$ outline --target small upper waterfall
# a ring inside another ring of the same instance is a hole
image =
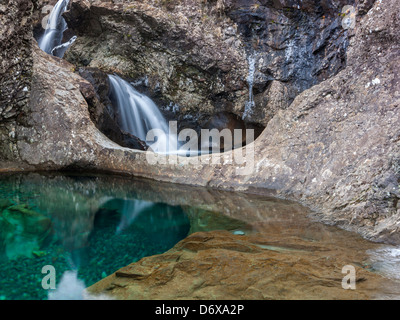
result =
[[[164,138],[157,136],[159,140],[156,142],[160,149],[154,151],[162,153],[176,151],[177,149],[177,136],[174,134],[170,134],[168,124],[158,108],[150,98],[134,89],[133,86],[126,81],[115,75],[109,75],[110,87],[110,97],[116,108],[118,121],[121,129],[135,136],[144,141],[148,142],[148,132],[154,129],[158,129],[165,133]]]
[[[257,54],[253,54],[248,57],[249,70],[249,74],[247,80],[249,87],[249,99],[246,103],[245,105],[245,109],[243,114],[242,119],[244,119],[250,115],[251,115],[253,109],[255,105],[253,93],[253,88],[255,71],[256,55]]]
[[[40,48],[47,53],[55,55],[62,58],[65,52],[70,45],[75,41],[76,37],[72,37],[69,41],[62,45],[63,32],[67,29],[67,25],[63,17],[62,18],[62,13],[66,11],[68,6],[69,0],[59,0],[54,7],[51,12],[48,19],[45,31],[43,35],[38,42]],[[62,50],[55,50],[60,49]]]

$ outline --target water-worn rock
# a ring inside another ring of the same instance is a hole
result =
[[[33,63],[31,51],[31,44],[32,40],[31,33],[32,25],[31,14],[34,8],[34,3],[27,0],[25,1],[2,1],[0,4],[0,28],[2,31],[0,34],[0,133],[0,159],[4,160],[11,160],[16,156],[17,152],[14,144],[15,140],[15,132],[17,116],[22,113],[27,111],[23,108],[27,105],[29,99],[31,88],[32,67]]]
[[[232,143],[232,147],[236,148],[241,147],[245,145],[246,139],[246,125],[242,119],[231,113],[224,112],[220,112],[212,116],[209,121],[205,124],[204,129],[211,130],[215,129],[221,132],[227,129],[233,137],[235,130],[239,130],[242,134],[242,140],[235,142],[234,140]],[[222,151],[227,151],[231,149],[229,145],[225,145],[225,141],[220,141],[219,146]],[[206,149],[209,144],[207,140],[206,146],[198,146],[203,149],[205,147]]]
[[[161,91],[164,98],[164,107],[175,104],[180,118],[191,115],[197,121],[206,121],[215,108],[213,100],[219,100],[217,109],[224,111],[226,103],[241,99],[243,105],[247,91],[244,77],[247,72],[246,54],[243,47],[235,48],[242,44],[233,45],[228,42],[222,30],[215,30],[212,20],[197,1],[174,7],[178,11],[173,12],[165,9],[162,4],[134,2],[99,2],[72,1],[70,11],[64,14],[69,26],[78,34],[78,39],[65,56],[67,60],[81,66],[86,65],[99,68],[110,73],[116,72],[128,78],[139,79],[147,76],[149,86],[153,92]],[[199,24],[201,17],[206,20]]]
[[[117,299],[155,300],[184,299],[228,300],[253,299],[263,300],[274,299],[328,299],[369,299],[378,298],[389,288],[384,278],[361,267],[356,267],[356,290],[342,290],[342,268],[351,260],[346,255],[315,244],[312,248],[304,246],[304,240],[282,246],[269,238],[256,235],[249,236],[235,235],[225,231],[197,232],[178,243],[174,248],[163,254],[144,258],[138,262],[123,268],[87,289],[92,295],[105,294]]]
[[[266,126],[271,119],[281,110],[286,109],[289,105],[289,97],[288,90],[285,84],[281,82],[275,80],[271,82],[269,89],[264,92],[263,94],[259,95],[255,98],[255,104],[262,107],[255,108],[255,109],[251,116],[257,118],[259,123]]]
[[[23,170],[56,170],[65,169],[96,170],[141,176],[163,181],[262,193],[271,190],[276,196],[290,198],[303,202],[315,210],[314,215],[320,220],[353,230],[370,239],[400,244],[400,138],[398,129],[400,125],[400,46],[400,9],[396,0],[376,1],[373,6],[367,1],[357,4],[357,20],[345,54],[341,52],[331,58],[338,63],[343,56],[347,65],[333,63],[334,76],[300,93],[288,107],[280,105],[261,136],[248,147],[216,156],[217,164],[211,164],[209,156],[188,159],[159,156],[161,162],[155,165],[150,162],[152,153],[127,149],[114,143],[98,130],[91,119],[87,101],[81,92],[91,84],[75,72],[74,65],[43,53],[33,42],[29,28],[32,4],[30,0],[1,4],[1,28],[8,31],[1,34],[2,56],[2,90],[0,111],[1,156],[0,171]],[[304,250],[304,239],[290,239],[284,244],[272,240],[270,230],[277,225],[268,221],[257,229],[258,233],[245,235],[233,235],[227,232],[195,233],[164,255],[149,257],[110,276],[91,289],[101,292],[107,289],[117,297],[126,298],[281,298],[302,298],[305,292],[310,298],[372,298],[375,291],[369,289],[383,287],[382,279],[360,267],[356,267],[361,291],[344,291],[341,287],[341,268],[364,250],[347,255],[341,249],[354,242],[342,237],[344,244],[332,244],[330,259],[316,244],[313,251]],[[230,100],[219,93],[227,91],[241,109],[248,93],[245,83],[247,65],[244,43],[234,46],[231,41],[223,45],[236,62],[237,69],[232,70],[233,81],[225,79],[230,73],[223,59],[217,59],[215,45],[221,40],[208,40],[208,27],[194,34],[205,40],[205,47],[183,41],[170,41],[180,46],[172,54],[148,55],[158,51],[152,47],[160,41],[151,42],[153,35],[185,39],[179,20],[170,19],[164,10],[157,11],[161,20],[154,19],[152,8],[148,7],[149,15],[143,14],[146,4],[136,4],[122,17],[118,17],[113,9],[127,4],[96,4],[82,14],[89,14],[92,32],[99,36],[102,26],[115,26],[121,36],[125,26],[119,19],[131,21],[142,32],[126,34],[127,51],[135,47],[134,34],[147,39],[150,49],[143,51],[143,66],[150,65],[164,77],[169,63],[188,60],[202,66],[201,71],[184,66],[181,84],[185,91],[185,96],[172,96],[193,103],[193,108],[206,99],[203,95],[210,85],[217,84],[214,94],[225,102]],[[239,172],[240,164],[223,162],[247,149],[247,165],[254,161],[247,172]],[[269,86],[270,80],[258,74],[255,85],[256,91]],[[277,86],[274,94],[263,93],[270,101],[282,101],[279,93],[286,90]],[[93,38],[82,36],[81,47],[92,45]],[[328,40],[330,35],[336,35],[339,26],[320,36]],[[255,220],[252,214],[247,221],[245,217],[231,216],[249,223]],[[120,60],[126,64],[116,64],[121,69],[131,66],[130,61]],[[215,105],[207,103],[201,114],[207,114],[207,106],[216,111]],[[199,76],[195,86],[185,80]],[[12,228],[3,218],[1,222],[5,229]],[[314,49],[322,54],[327,44]],[[221,78],[231,85],[219,87]],[[314,12],[309,3],[302,10]],[[16,78],[17,72],[24,70],[24,77]],[[105,63],[112,65],[101,50]],[[167,33],[159,21],[167,23]],[[289,69],[282,69],[282,80]],[[284,291],[288,286],[300,289]],[[170,3],[169,10],[179,9]],[[109,45],[115,47],[115,38]],[[207,75],[205,82],[201,81],[203,75]],[[234,223],[226,220],[217,223]]]
[[[122,130],[118,124],[112,104],[108,97],[109,85],[106,74],[96,69],[79,69],[79,74],[89,82],[80,82],[80,91],[87,101],[90,115],[92,120],[98,129],[113,141],[123,147],[140,150],[147,150],[148,148],[146,142],[131,134]]]

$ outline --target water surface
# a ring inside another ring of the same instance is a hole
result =
[[[121,268],[144,257],[165,252],[187,236],[190,228],[189,219],[180,206],[172,206],[161,202],[141,200],[136,197],[134,192],[128,193],[115,191],[113,182],[97,177],[69,176],[44,176],[33,174],[29,175],[14,175],[2,178],[0,182],[0,273],[0,299],[46,299],[48,292],[42,288],[41,281],[46,274],[42,274],[42,268],[46,265],[55,266],[57,282],[65,271],[77,270],[79,278],[88,286]],[[102,184],[97,184],[100,179]]]
[[[258,247],[271,252],[282,254],[282,259],[301,260],[307,259],[319,274],[327,274],[325,270],[337,277],[337,287],[341,290],[341,268],[345,265],[353,265],[382,276],[382,281],[366,293],[368,297],[380,299],[399,298],[399,278],[398,274],[399,248],[370,242],[353,233],[319,223],[309,218],[309,210],[296,203],[259,195],[227,192],[116,176],[71,174],[30,174],[0,175],[0,299],[47,299],[49,292],[43,289],[41,283],[44,276],[41,271],[44,265],[51,265],[57,270],[57,284],[67,270],[75,270],[79,279],[87,286],[91,285],[121,268],[144,257],[164,253],[191,233],[225,230],[237,235],[247,235]],[[300,281],[292,286],[304,286]]]

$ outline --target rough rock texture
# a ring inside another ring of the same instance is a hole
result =
[[[290,102],[287,86],[283,83],[275,80],[270,83],[270,87],[262,94],[258,95],[255,99],[255,105],[264,107],[259,107],[254,110],[251,116],[255,118],[258,118],[260,123],[266,126],[271,119],[281,110],[285,109],[289,106]]]
[[[95,94],[93,87],[89,82],[74,73],[74,66],[60,59],[46,54],[39,49],[35,42],[32,51],[34,58],[34,63],[29,104],[25,107],[27,111],[18,113],[18,124],[13,132],[16,152],[13,163],[1,163],[9,169],[17,168],[49,170],[72,166],[78,163],[83,164],[88,161],[92,161],[96,158],[91,146],[99,146],[99,141],[104,142],[106,146],[121,147],[106,137],[96,128],[91,120],[88,105],[84,97],[90,98],[90,93]],[[125,140],[126,144],[137,143],[136,138],[116,131],[115,136]]]
[[[25,112],[30,94],[30,89],[31,85],[30,81],[32,73],[31,33],[32,24],[31,14],[35,4],[28,0],[24,1],[0,1],[0,28],[2,31],[0,34],[0,137],[0,160],[12,160],[16,155],[16,150],[14,146],[15,136],[15,132],[17,117],[20,113]]]
[[[357,256],[357,252],[350,258],[340,250],[336,252],[339,243],[335,243],[336,249],[321,247],[317,244],[311,247],[304,246],[305,241],[292,238],[282,246],[274,241],[269,235],[262,237],[258,235],[240,236],[225,231],[195,232],[166,253],[145,258],[120,270],[90,287],[89,292],[94,295],[102,294],[109,295],[117,299],[160,300],[177,299],[236,300],[245,299],[249,300],[288,299],[306,300],[357,299],[371,299],[383,297],[389,287],[385,279],[360,267],[356,267],[356,290],[343,290],[341,285],[343,276],[342,267]]]
[[[71,2],[71,9],[65,15],[67,22],[79,38],[66,54],[65,58],[76,65],[98,67],[108,72],[116,72],[128,78],[139,79],[147,77],[149,90],[160,99],[165,110],[173,110],[179,120],[191,120],[201,125],[213,114],[223,111],[232,112],[242,117],[249,90],[247,80],[249,67],[247,57],[251,55],[255,56],[254,94],[260,96],[254,109],[246,118],[246,122],[265,125],[278,110],[286,108],[296,95],[315,84],[335,74],[346,66],[346,50],[351,32],[342,29],[340,12],[346,1],[305,1],[299,6],[297,1],[287,0],[281,2],[228,0],[208,1],[193,0],[171,1],[85,1],[76,0]],[[280,96],[276,102],[277,90]]]
[[[2,65],[31,72],[32,76],[20,81],[4,71],[1,78],[2,84],[16,84],[16,90],[2,95],[2,111],[0,121],[2,136],[0,170],[50,170],[69,169],[96,170],[136,175],[164,181],[263,193],[271,189],[277,196],[295,199],[311,206],[320,220],[359,232],[362,236],[375,240],[400,243],[400,138],[398,129],[400,125],[400,79],[400,9],[396,0],[378,1],[371,8],[367,5],[358,7],[360,14],[346,53],[347,66],[336,75],[300,93],[289,107],[276,113],[260,137],[246,148],[248,165],[254,160],[254,171],[250,165],[247,172],[238,172],[238,162],[222,163],[232,155],[236,161],[242,149],[215,156],[220,164],[210,164],[210,156],[177,159],[160,157],[161,163],[151,164],[153,154],[124,148],[111,141],[97,129],[91,120],[87,102],[81,92],[89,83],[77,74],[73,65],[43,53],[31,41],[27,30],[23,29],[18,38],[29,37],[18,46],[13,46],[17,41],[3,33],[5,50]],[[179,293],[172,291],[175,286],[183,290],[182,297],[203,298],[208,294],[216,297],[271,298],[268,286],[273,282],[291,284],[291,275],[304,280],[302,290],[312,297],[331,297],[348,298],[370,298],[374,295],[367,289],[382,287],[381,279],[360,268],[357,273],[367,280],[357,284],[366,290],[350,292],[334,286],[328,292],[321,289],[337,283],[343,277],[339,270],[348,261],[342,251],[330,259],[314,254],[318,248],[311,252],[302,250],[301,239],[285,245],[257,236],[234,236],[228,233],[213,232],[212,234],[197,233],[186,239],[166,255],[146,258],[137,265],[128,267],[100,283],[96,290],[110,289],[116,296],[137,298],[146,297],[162,298],[168,296],[179,297]],[[19,2],[26,15],[10,19],[15,4],[2,5],[1,23],[10,20],[11,32],[29,20],[28,8],[33,4],[27,0]],[[299,298],[300,291],[285,292],[277,283],[275,288],[282,298]],[[14,65],[7,51],[21,53],[28,50],[23,60]],[[26,99],[18,106],[18,94],[29,83]],[[224,273],[228,276],[214,286],[217,270],[219,276]],[[243,55],[238,58],[238,68],[246,63]],[[263,279],[264,269],[270,270],[271,278]],[[326,263],[328,272],[317,269],[321,263]],[[217,259],[221,269],[207,268],[210,262],[217,266]],[[280,101],[277,87],[277,95],[271,95],[268,99]],[[144,289],[153,284],[161,285],[160,289]],[[178,287],[182,281],[192,284],[186,288]],[[130,8],[126,16],[134,15],[135,8]],[[354,240],[343,238],[347,247]],[[272,272],[277,265],[284,273]],[[289,255],[284,253],[287,248],[293,251]],[[204,276],[195,274],[201,269]],[[156,264],[161,265],[158,270],[153,269]]]
[[[317,85],[299,95],[287,110],[277,114],[254,144],[254,170],[245,175],[239,175],[236,166],[222,163],[231,153],[220,156],[220,165],[210,165],[209,157],[201,157],[200,164],[191,159],[182,159],[177,165],[159,164],[155,167],[150,165],[145,154],[136,154],[138,166],[134,168],[121,158],[103,163],[99,167],[109,170],[125,170],[137,174],[169,181],[244,190],[265,189],[275,189],[278,196],[292,197],[304,202],[321,214],[320,218],[329,223],[335,223],[345,228],[354,230],[371,239],[399,242],[398,222],[399,216],[399,164],[400,152],[398,128],[400,119],[399,102],[399,81],[398,77],[399,59],[398,35],[399,25],[399,9],[394,0],[382,6],[379,2],[358,22],[348,52],[348,66],[336,76]]]

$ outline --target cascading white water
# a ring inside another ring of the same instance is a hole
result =
[[[54,55],[61,57],[63,57],[63,56],[66,51],[72,44],[78,38],[75,36],[73,36],[70,40],[65,43],[62,44],[57,46],[52,49],[51,54]]]
[[[62,45],[63,32],[67,29],[67,25],[63,17],[62,18],[62,13],[66,11],[68,6],[69,0],[59,0],[54,7],[51,12],[48,19],[46,28],[43,36],[39,39],[38,43],[40,48],[47,53],[55,55],[62,58],[65,52],[70,45],[75,41],[76,37],[72,37],[69,41]],[[52,52],[56,49],[59,49],[62,48],[62,50],[56,50],[56,53]]]
[[[253,93],[253,89],[255,70],[256,56],[257,55],[253,54],[248,57],[249,69],[249,74],[247,80],[249,87],[249,99],[246,103],[245,105],[245,109],[242,118],[243,120],[249,116],[249,114],[250,116],[255,105]]]
[[[115,75],[109,75],[110,87],[111,92],[110,96],[115,105],[119,124],[121,129],[131,134],[148,143],[148,134],[151,130],[158,129],[165,133],[164,137],[158,137],[157,146],[158,144],[159,149],[153,150],[160,153],[172,152],[177,150],[177,135],[169,133],[169,127],[167,122],[154,102],[148,97],[140,93],[136,90],[126,81]]]

